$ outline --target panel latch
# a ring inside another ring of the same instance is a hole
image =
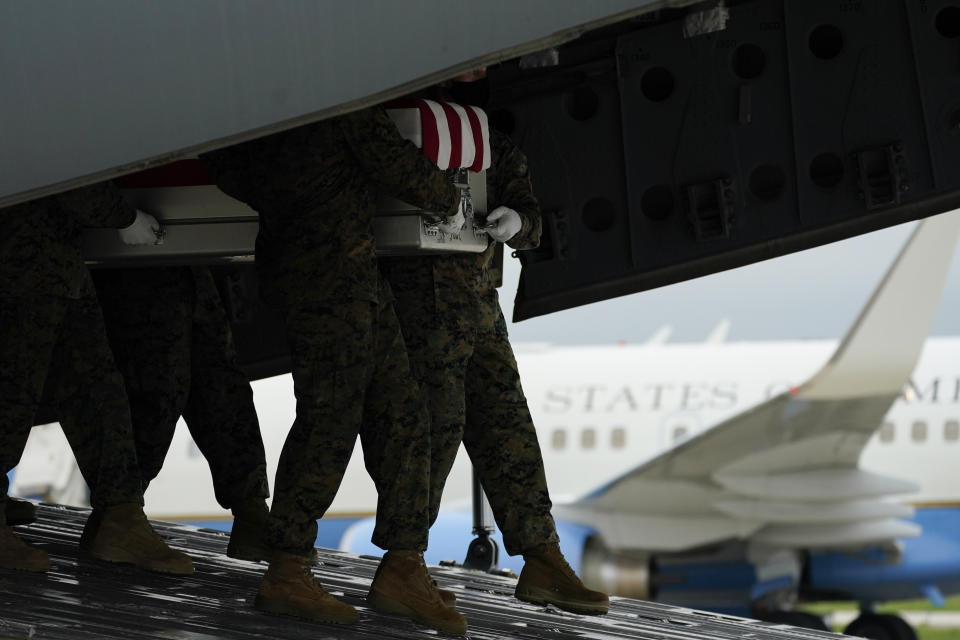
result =
[[[903,153],[903,146],[899,141],[892,144],[866,148],[853,152],[852,156],[856,166],[858,187],[858,197],[864,201],[866,210],[872,210],[900,203],[901,194],[910,190],[906,161]]]
[[[730,237],[734,218],[735,198],[732,179],[725,177],[698,183],[689,184],[682,187],[682,195],[688,217],[692,224],[698,242]]]

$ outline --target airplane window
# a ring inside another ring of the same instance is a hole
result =
[[[556,450],[561,450],[565,448],[566,444],[566,431],[561,428],[554,430],[552,436],[552,448]]]
[[[960,423],[956,420],[948,420],[944,426],[944,439],[951,442],[956,441],[960,438]]]
[[[912,424],[911,431],[911,437],[914,442],[922,442],[926,440],[927,434],[927,423],[923,421],[917,421]]]
[[[594,448],[596,439],[595,429],[591,428],[587,428],[582,431],[581,437],[581,447],[585,449],[590,449]]]
[[[611,447],[615,449],[621,449],[625,447],[626,432],[623,427],[615,427],[611,433]]]
[[[673,441],[675,442],[679,441],[683,439],[687,436],[688,431],[685,426],[676,426],[673,431]]]
[[[888,443],[893,442],[895,434],[895,428],[893,422],[884,422],[879,432],[879,441],[884,443]]]

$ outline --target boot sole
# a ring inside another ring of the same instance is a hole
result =
[[[99,550],[94,546],[85,550],[88,555],[97,560],[118,564],[128,564],[148,571],[173,575],[190,575],[194,573],[192,565],[187,569],[183,569],[154,565],[150,563],[138,562],[135,556],[129,553],[116,549],[108,551],[103,550]]]
[[[609,612],[609,603],[589,603],[581,601],[560,599],[554,592],[544,589],[530,588],[522,591],[515,591],[515,597],[522,601],[538,605],[551,604],[563,610],[575,613],[589,615],[602,615]]]
[[[285,602],[277,602],[263,598],[258,594],[255,600],[255,608],[260,611],[270,614],[294,617],[315,622],[328,623],[342,625],[351,625],[358,621],[359,616],[357,614],[340,616],[336,615],[310,615],[306,614],[301,610],[291,606]]]
[[[381,613],[407,617],[420,624],[442,632],[458,635],[465,635],[467,628],[466,624],[449,624],[438,621],[433,621],[424,617],[411,607],[380,593],[371,591],[366,598],[373,609]],[[454,607],[446,605],[450,610]]]

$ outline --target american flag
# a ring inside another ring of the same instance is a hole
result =
[[[490,150],[487,114],[479,107],[422,99],[403,99],[386,103],[387,113],[396,124],[402,136],[411,141],[442,169],[455,168],[465,168],[478,172],[490,167]]]

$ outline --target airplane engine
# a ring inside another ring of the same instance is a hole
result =
[[[742,543],[726,543],[678,553],[652,552],[634,549],[611,550],[598,535],[591,535],[584,543],[579,574],[587,586],[615,595],[655,601],[682,607],[705,609],[725,614],[750,617],[758,586],[756,567],[748,560]],[[779,596],[780,581],[773,581],[775,589],[767,592],[768,597]],[[784,584],[783,595],[794,592],[793,587]]]
[[[581,563],[581,577],[588,587],[616,595],[646,600],[650,600],[652,596],[651,576],[653,572],[651,559],[648,553],[640,551],[616,551],[608,549],[599,536],[591,536],[585,541]]]

